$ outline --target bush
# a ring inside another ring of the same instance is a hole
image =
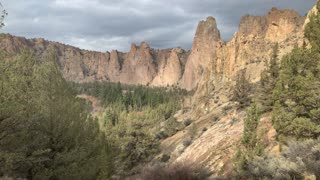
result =
[[[147,167],[149,168],[144,169],[142,173],[136,177],[131,178],[133,179],[150,180],[206,180],[212,174],[206,169],[189,165],[179,164],[174,164],[176,165],[166,166],[160,165],[152,167]]]
[[[236,117],[232,117],[231,122],[232,125],[235,123],[240,121],[240,119]]]
[[[225,105],[222,109],[222,113],[223,115],[227,115],[228,111],[232,109],[232,106],[228,105],[226,107]]]
[[[192,120],[191,119],[188,119],[184,120],[184,123],[185,127],[189,126],[192,122]]]
[[[320,177],[320,138],[317,140],[307,140],[303,142],[290,142],[288,146],[289,147],[285,147],[283,152],[278,156],[267,155],[263,157],[256,157],[250,161],[247,162],[248,171],[246,173],[247,177],[252,177],[256,179],[261,179],[265,178],[270,179],[303,179],[304,174],[307,172],[311,175],[315,175],[318,180]]]
[[[192,144],[192,140],[190,139],[186,139],[182,141],[182,144],[185,146],[183,147],[187,147],[191,145]]]
[[[160,160],[162,162],[168,162],[171,157],[169,156],[171,155],[163,154]]]
[[[219,117],[216,115],[215,114],[212,118],[212,119],[214,122],[219,120]]]
[[[168,134],[167,134],[163,131],[158,132],[155,136],[156,138],[156,139],[160,140],[165,139],[169,137]]]

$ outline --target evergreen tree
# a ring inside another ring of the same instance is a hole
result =
[[[312,50],[303,49],[296,47],[293,51],[282,59],[282,69],[276,86],[273,92],[273,98],[276,103],[273,113],[273,122],[280,138],[282,139],[286,137],[303,138],[314,138],[320,135],[320,91],[320,68],[319,64],[320,54]]]
[[[249,105],[251,101],[250,93],[251,89],[251,85],[249,79],[246,75],[246,69],[239,71],[238,76],[237,74],[236,84],[234,88],[233,95],[233,100],[239,102],[241,108],[245,107]]]
[[[244,127],[242,139],[241,143],[242,147],[238,150],[234,157],[234,164],[237,177],[238,176],[242,177],[246,177],[248,172],[248,167],[249,163],[255,156],[259,156],[262,155],[263,145],[259,140],[257,132],[257,130],[260,118],[260,111],[255,103],[247,109],[247,114],[245,119],[244,120]]]
[[[278,55],[279,50],[278,49],[278,44],[276,44],[273,49],[273,52],[270,61],[265,63],[267,67],[263,72],[262,70],[261,76],[260,85],[258,93],[258,98],[257,100],[262,107],[262,111],[264,112],[272,110],[272,107],[274,104],[272,97],[272,92],[275,87],[277,80],[278,80],[280,68],[278,64],[279,60]]]

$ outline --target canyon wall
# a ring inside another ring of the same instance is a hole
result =
[[[0,49],[6,52],[7,56],[11,57],[25,49],[32,49],[40,59],[44,59],[48,54],[53,52],[56,56],[57,61],[61,69],[61,71],[65,79],[69,81],[80,82],[102,81],[119,82],[127,84],[135,84],[161,86],[177,85],[182,76],[185,64],[189,53],[180,48],[158,50],[150,48],[146,42],[142,42],[139,46],[132,44],[129,53],[123,53],[116,50],[104,53],[100,52],[83,50],[75,47],[55,42],[47,41],[41,38],[29,39],[14,36],[7,34],[1,34],[0,39]]]
[[[199,22],[190,52],[179,48],[165,49],[159,50],[151,48],[146,42],[142,42],[139,46],[132,44],[129,53],[124,53],[114,50],[105,53],[92,51],[83,50],[75,47],[45,40],[40,38],[32,39],[17,37],[7,34],[2,34],[0,38],[0,49],[5,50],[8,55],[13,55],[24,49],[33,49],[38,57],[42,58],[51,51],[55,52],[57,59],[64,77],[68,80],[78,82],[104,81],[119,82],[127,84],[138,84],[156,86],[169,86],[174,85],[189,90],[197,90],[199,96],[210,93],[216,86],[233,80],[240,69],[246,69],[249,77],[254,82],[259,81],[260,73],[264,67],[265,63],[270,57],[274,44],[279,42],[280,52],[280,56],[290,51],[295,44],[301,44],[303,41],[303,27],[305,19],[296,12],[292,10],[280,10],[273,8],[264,16],[253,16],[247,15],[242,18],[238,30],[230,41],[224,42],[221,38],[216,21],[213,17],[209,17],[205,20]]]

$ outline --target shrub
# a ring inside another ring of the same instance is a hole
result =
[[[182,141],[182,144],[185,146],[183,147],[187,147],[191,145],[192,144],[192,140],[190,139],[186,139]]]
[[[215,114],[212,118],[213,121],[215,121],[219,120],[219,117],[216,115]]]
[[[240,121],[240,119],[236,117],[232,117],[231,122],[231,124],[233,124],[239,121]]]
[[[232,109],[232,106],[228,105],[226,107],[225,105],[222,109],[222,113],[223,115],[227,115],[228,111]]]
[[[184,120],[184,123],[185,127],[189,126],[192,122],[192,120],[191,119],[188,119]]]
[[[193,124],[189,127],[188,132],[188,134],[192,140],[193,139],[196,137],[198,130],[196,125],[194,124]]]
[[[307,172],[316,176],[316,180],[320,178],[320,138],[317,140],[307,140],[303,142],[290,142],[284,149],[280,156],[267,155],[263,157],[256,157],[251,160],[247,162],[248,171],[246,173],[247,177],[252,177],[256,179],[261,179],[265,178],[270,179],[303,179],[303,175]]]
[[[192,165],[178,164],[177,164],[169,166],[159,165],[152,167],[145,168],[141,174],[137,177],[133,177],[132,179],[151,180],[206,180],[211,174],[208,170],[200,167],[190,166]]]
[[[167,161],[171,158],[170,155],[164,154],[163,154],[160,160],[162,162],[169,162]]]
[[[205,126],[202,130],[204,132],[208,130]]]
[[[170,136],[167,135],[169,134],[167,134],[163,131],[158,132],[155,136],[156,138],[160,140],[165,139]]]

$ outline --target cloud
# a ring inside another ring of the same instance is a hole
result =
[[[241,16],[246,14],[263,15],[274,6],[281,8],[294,9],[304,15],[316,2],[312,0],[240,0],[142,0],[46,0],[3,0],[1,1],[9,14],[5,21],[6,25],[2,31],[15,35],[29,37],[43,37],[49,40],[56,41],[80,47],[86,49],[102,51],[117,49],[121,51],[128,51],[132,42],[138,43],[142,41],[148,41],[152,47],[161,48],[175,47],[179,46],[190,50],[197,24],[201,19],[205,19],[209,15],[214,16],[217,20],[219,28],[224,39],[230,39],[237,29]]]

